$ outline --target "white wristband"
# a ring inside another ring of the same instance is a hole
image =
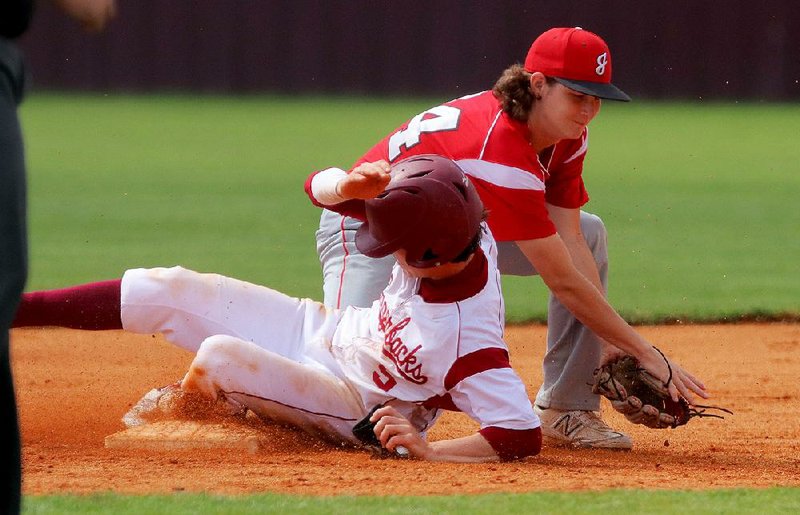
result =
[[[319,172],[312,178],[311,187],[311,192],[313,196],[320,204],[327,205],[333,205],[343,202],[348,199],[343,197],[336,192],[336,187],[339,181],[347,176],[347,172],[338,168],[329,168]]]

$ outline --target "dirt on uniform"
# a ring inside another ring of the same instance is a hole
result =
[[[461,465],[375,458],[366,452],[332,447],[290,429],[264,424],[267,444],[256,455],[238,451],[132,451],[104,448],[104,437],[124,428],[120,418],[146,391],[181,379],[193,355],[167,343],[159,336],[143,336],[117,331],[91,332],[49,328],[12,330],[12,356],[23,441],[24,495],[112,492],[141,494],[183,491],[235,494],[270,492],[312,495],[363,495],[377,493],[410,495],[652,488],[689,489],[743,487],[800,486],[800,330],[800,324],[758,324],[639,327],[645,336],[706,382],[714,397],[708,402],[734,410],[725,420],[697,419],[678,429],[654,430],[630,424],[603,401],[604,416],[613,426],[632,435],[635,443],[633,452],[544,448],[540,455],[518,463]],[[534,396],[541,379],[541,363],[545,345],[544,326],[513,326],[506,329],[512,363]],[[447,413],[430,433],[431,440],[466,435],[478,428],[462,414]],[[597,475],[607,479],[598,484]]]

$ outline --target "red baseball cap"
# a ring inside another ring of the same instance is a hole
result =
[[[524,63],[525,70],[531,73],[540,72],[555,79],[570,89],[586,94],[610,100],[631,101],[630,97],[611,83],[612,63],[609,48],[602,38],[592,32],[576,27],[574,28],[553,28],[543,33],[532,43]]]

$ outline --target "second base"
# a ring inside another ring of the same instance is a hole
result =
[[[105,447],[111,449],[125,449],[163,451],[201,449],[219,449],[242,450],[254,455],[262,446],[262,435],[256,430],[242,425],[207,422],[169,420],[154,422],[130,428],[110,435],[105,438]]]

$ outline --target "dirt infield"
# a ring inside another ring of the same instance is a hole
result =
[[[642,333],[706,381],[714,395],[713,401],[736,412],[725,420],[702,419],[675,430],[650,430],[629,424],[604,404],[607,418],[634,437],[635,447],[631,453],[545,448],[539,456],[519,463],[462,465],[376,459],[360,451],[332,448],[286,428],[264,426],[270,445],[255,455],[237,451],[167,452],[124,451],[104,448],[104,437],[123,428],[120,417],[148,389],[176,381],[187,368],[192,356],[157,337],[113,332],[98,333],[49,329],[13,330],[12,353],[23,437],[24,495],[110,491],[135,494],[201,491],[225,494],[272,492],[317,495],[354,495],[379,493],[401,495],[635,488],[697,489],[732,487],[800,486],[800,324],[667,326],[641,328]],[[508,328],[512,362],[534,394],[540,381],[545,329],[538,326]],[[462,415],[447,414],[431,434],[431,439],[468,434],[477,428]],[[600,484],[592,476],[596,473],[609,479]]]

